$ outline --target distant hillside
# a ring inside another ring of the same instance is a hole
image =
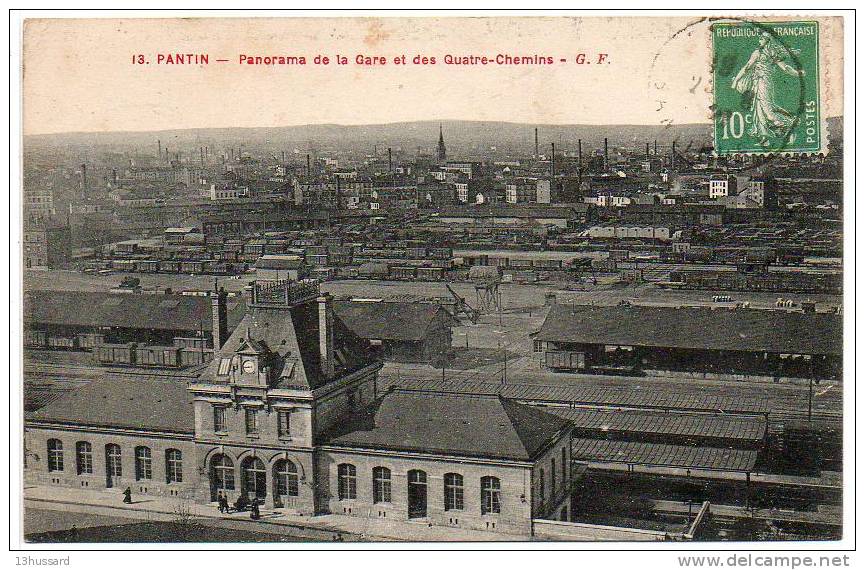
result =
[[[357,126],[328,124],[278,127],[193,129],[144,132],[70,133],[26,136],[24,145],[76,147],[80,146],[155,147],[157,139],[172,149],[197,149],[198,145],[210,144],[216,149],[241,145],[250,150],[256,148],[279,149],[287,152],[330,149],[372,149],[376,145],[381,152],[387,147],[413,153],[418,147],[427,150],[434,148],[438,138],[438,130],[441,123],[448,150],[455,154],[487,151],[493,146],[500,152],[508,150],[531,151],[534,146],[534,128],[538,128],[541,153],[549,152],[550,143],[555,143],[563,150],[575,150],[578,138],[582,140],[584,152],[601,148],[605,137],[609,139],[610,146],[643,147],[647,142],[665,147],[678,140],[680,150],[711,144],[711,124],[655,125],[552,125],[477,121],[418,121],[410,122]],[[829,127],[833,138],[840,130],[841,118],[831,118]]]

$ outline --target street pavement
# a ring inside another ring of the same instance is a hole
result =
[[[463,529],[457,530],[425,523],[327,514],[313,517],[293,515],[277,510],[261,509],[261,520],[251,521],[248,513],[221,514],[215,504],[200,504],[172,497],[133,496],[133,504],[124,504],[122,493],[110,490],[75,489],[42,485],[27,485],[24,490],[25,508],[80,513],[107,518],[107,523],[116,518],[171,522],[191,519],[202,520],[204,524],[247,531],[257,530],[269,534],[284,533],[304,540],[315,541],[332,541],[337,536],[346,541],[457,541],[472,542],[529,540],[529,537]]]

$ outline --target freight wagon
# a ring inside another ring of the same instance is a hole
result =
[[[97,357],[100,363],[113,364],[124,364],[131,365],[136,363],[136,343],[128,343],[124,344],[103,344],[97,348]]]
[[[413,280],[417,275],[417,267],[398,266],[390,267],[389,275],[392,279],[401,280]]]
[[[24,342],[25,346],[35,348],[48,348],[48,339],[46,331],[27,329],[24,334]]]
[[[549,369],[558,371],[581,370],[585,369],[585,353],[581,352],[565,351],[549,351],[545,353],[545,366]]]
[[[178,261],[159,261],[159,272],[166,273],[178,273],[180,270],[181,263]]]
[[[440,267],[417,267],[417,277],[419,280],[430,281],[436,281],[444,279],[445,273],[445,269]]]
[[[538,269],[550,270],[559,269],[563,269],[563,261],[556,259],[535,259],[532,263],[532,267]]]
[[[204,266],[203,262],[199,261],[181,261],[181,273],[193,274],[202,273]]]
[[[136,364],[146,366],[177,367],[181,364],[180,356],[181,348],[172,346],[137,346],[135,350]]]

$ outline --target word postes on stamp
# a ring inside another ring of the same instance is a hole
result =
[[[717,155],[820,152],[823,144],[821,126],[818,23],[810,21],[762,22],[738,21],[712,24],[714,75],[714,141]]]

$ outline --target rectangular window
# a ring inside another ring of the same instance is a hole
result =
[[[230,370],[231,358],[221,358],[219,365],[217,375],[222,376],[227,376]]]
[[[63,445],[61,441],[56,439],[48,439],[47,449],[48,469],[51,472],[64,470],[63,451]]]
[[[563,484],[567,482],[569,475],[569,467],[567,461],[567,454],[566,447],[561,448],[562,475],[563,479]]]
[[[291,421],[290,414],[291,412],[287,410],[283,410],[278,412],[278,437],[282,438],[286,438],[291,436]]]
[[[377,467],[373,469],[373,503],[387,503],[391,502],[391,473],[389,469],[382,467]]]
[[[481,478],[481,510],[483,515],[500,513],[501,507],[501,484],[498,478],[490,476]]]
[[[544,470],[541,468],[539,471],[539,498],[542,503],[545,499],[545,483]]]
[[[76,447],[77,457],[77,469],[79,475],[86,474],[93,474],[93,466],[92,447],[89,442],[79,442]]]
[[[183,479],[182,474],[182,455],[181,451],[175,449],[171,449],[166,451],[166,479],[167,483],[181,483]]]
[[[247,408],[245,411],[245,421],[246,431],[247,435],[258,435],[258,418],[256,409]]]
[[[226,432],[226,410],[224,406],[213,406],[213,428],[215,432]]]
[[[340,500],[352,499],[356,499],[356,469],[354,465],[350,464],[340,464],[338,467],[338,495]]]
[[[445,510],[447,511],[464,509],[464,499],[463,478],[460,474],[449,473],[444,476]]]
[[[135,451],[136,480],[148,480],[152,479],[152,467],[151,450],[147,447],[137,447]]]

